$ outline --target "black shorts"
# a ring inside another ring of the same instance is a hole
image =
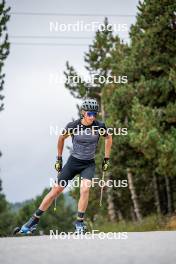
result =
[[[88,160],[84,160],[78,159],[72,156],[70,156],[67,162],[62,169],[58,177],[58,185],[60,182],[60,185],[64,187],[69,183],[67,182],[71,180],[78,174],[80,174],[81,178],[86,179],[92,180],[93,176],[94,178],[95,170],[95,163],[94,159]]]

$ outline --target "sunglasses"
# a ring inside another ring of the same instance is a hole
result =
[[[96,117],[97,116],[97,112],[87,112],[87,116],[91,117],[92,116]]]

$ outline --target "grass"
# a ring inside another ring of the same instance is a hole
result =
[[[97,220],[97,223],[93,225],[93,229],[97,229],[102,232],[136,232],[155,231],[156,231],[176,230],[176,216],[168,217],[161,216],[159,217],[155,215],[150,215],[152,216],[145,217],[141,222],[123,221],[112,223],[111,223],[107,221],[99,223]]]

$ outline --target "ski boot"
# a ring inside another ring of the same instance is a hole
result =
[[[39,222],[39,218],[38,218],[34,216],[32,216],[27,223],[26,223],[20,228],[21,227],[16,227],[14,230],[13,235],[30,235],[34,233],[36,231],[38,222]]]
[[[75,229],[75,233],[78,234],[85,234],[86,230],[87,229],[85,224],[84,221],[80,221],[78,220],[74,223]]]

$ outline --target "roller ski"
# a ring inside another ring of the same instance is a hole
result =
[[[13,235],[30,235],[34,234],[37,228],[38,222],[39,222],[39,218],[38,218],[34,216],[32,216],[27,223],[26,223],[20,228],[21,227],[16,227],[13,232]]]
[[[77,220],[74,224],[75,230],[75,234],[79,234],[77,235],[81,234],[85,234],[87,229],[85,224],[84,221],[79,221]]]

